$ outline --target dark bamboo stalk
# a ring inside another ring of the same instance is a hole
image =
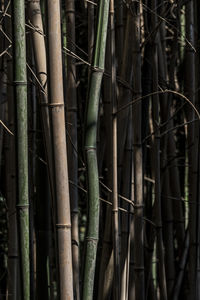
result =
[[[112,236],[112,207],[106,204],[105,213],[104,212],[105,218],[103,221],[104,230],[102,240],[102,246],[100,264],[99,272],[98,293],[98,300],[103,300],[109,299],[112,291],[114,271],[113,249]],[[105,167],[107,171],[104,176],[105,182],[108,188],[112,191],[112,113],[113,109],[112,105],[111,90],[110,85],[111,87],[110,76],[109,79],[105,77],[103,79],[103,86],[104,92],[103,103],[104,115],[103,124],[106,124],[104,132],[106,144],[105,155]],[[105,69],[111,71],[111,62],[110,55],[111,51],[110,34],[110,28],[108,25],[107,43],[106,50],[105,65]],[[112,202],[112,193],[108,193],[107,197],[108,201]]]
[[[28,149],[27,126],[27,86],[26,63],[26,51],[25,28],[25,9],[23,0],[15,0],[13,3],[13,27],[14,41],[13,45],[14,49],[14,79],[16,103],[17,125],[17,136],[16,140],[17,154],[17,180],[18,194],[17,201],[18,223],[19,236],[21,272],[22,294],[22,298],[26,300],[30,299],[30,276],[29,253],[29,208],[28,185]]]
[[[6,194],[8,210],[8,284],[7,288],[8,292],[8,300],[17,300],[18,294],[17,279],[19,267],[19,262],[17,226],[16,205],[16,162],[15,137],[7,136],[8,149],[5,157],[7,169],[6,178]],[[8,76],[7,77],[8,86],[7,90],[8,102],[8,126],[13,133],[15,132],[15,115],[13,88],[12,84],[13,80],[13,67],[12,62],[10,58],[8,58],[7,63]],[[11,35],[11,25],[9,21],[7,29]]]
[[[130,219],[133,224],[133,207],[128,203],[122,200],[120,206],[124,208],[127,211],[127,213],[121,213],[120,220],[120,230],[121,234],[120,239],[120,260],[121,282],[121,300],[128,299],[129,284],[130,256],[130,249],[131,235],[134,231],[130,224]],[[132,116],[130,112],[130,122],[128,128],[127,137],[124,154],[123,164],[123,168],[121,184],[121,194],[128,199],[131,199],[131,182],[132,178],[131,174],[132,168]],[[132,212],[128,218],[128,212]]]
[[[67,62],[67,73],[66,94],[67,116],[67,121],[70,126],[67,126],[68,136],[67,143],[68,141],[68,153],[69,161],[68,165],[69,179],[75,184],[70,186],[70,202],[71,206],[72,238],[72,249],[73,269],[73,273],[74,295],[75,299],[79,300],[80,295],[79,286],[79,242],[78,219],[78,191],[77,187],[78,179],[78,155],[77,151],[78,147],[77,134],[77,91],[76,82],[77,84],[76,72],[75,59],[69,56],[68,55]],[[74,53],[76,52],[75,45],[76,41],[75,34],[75,4],[74,0],[66,0],[66,30],[67,48]]]
[[[134,252],[134,269],[135,291],[135,297],[138,298],[145,299],[144,274],[144,232],[143,209],[144,205],[143,200],[143,163],[142,144],[141,140],[142,136],[141,132],[142,120],[141,101],[137,104],[132,107],[133,123],[133,157],[134,179],[134,199],[135,203],[134,216],[134,247],[130,250]],[[134,97],[137,98],[141,97],[142,92],[141,89],[141,55],[140,44],[141,40],[140,29],[141,25],[140,20],[140,2],[133,4],[133,20],[134,24],[133,29],[133,37],[134,41],[133,48],[133,81]],[[134,295],[129,295],[130,297],[134,297]]]
[[[189,232],[187,231],[184,243],[184,247],[182,250],[182,254],[180,258],[179,264],[178,273],[175,284],[173,290],[172,299],[175,300],[179,299],[179,297],[181,290],[183,279],[185,272],[186,265],[188,256],[189,248]]]
[[[112,135],[113,137],[112,144],[112,199],[113,206],[112,210],[113,216],[113,239],[114,261],[114,299],[120,299],[120,267],[119,244],[119,221],[118,198],[118,187],[117,164],[117,120],[116,109],[117,111],[116,102],[116,59],[115,54],[116,56],[115,49],[115,19],[114,4],[114,0],[111,0],[110,3],[110,36],[111,48],[110,46],[111,54],[111,97],[113,105]]]
[[[159,279],[158,277],[160,288],[160,296],[162,300],[167,299],[166,277],[165,272],[164,248],[163,244],[162,229],[161,202],[161,193],[160,170],[160,141],[159,118],[159,96],[156,94],[152,96],[152,111],[153,125],[155,134],[155,138],[153,148],[154,157],[155,191],[155,218],[157,230],[156,235],[157,236],[156,245],[158,261],[158,273]],[[158,37],[157,32],[154,32],[153,37],[152,61],[153,65],[152,72],[153,70],[153,91],[158,91],[158,57],[157,52],[158,48]],[[156,11],[152,16],[152,30],[156,31],[157,21],[156,9],[157,7],[157,0],[152,0],[152,9]]]
[[[198,138],[194,123],[188,126],[188,160],[190,167],[188,172],[189,194],[189,222],[188,226],[190,239],[189,256],[189,299],[196,299],[196,269],[197,247],[197,230],[197,216],[196,212],[197,194],[197,177],[198,165],[197,161],[198,157]],[[195,104],[195,54],[190,45],[186,45],[185,60],[185,67],[187,71],[185,75],[185,92],[190,101]],[[191,44],[194,45],[194,1],[190,1],[190,2],[186,4],[186,37]],[[186,117],[188,121],[194,118],[194,111],[186,109]]]

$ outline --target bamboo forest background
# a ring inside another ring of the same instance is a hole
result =
[[[133,300],[200,299],[200,113],[200,4],[198,0],[56,0],[0,0],[0,299],[21,300],[37,299],[86,300]]]

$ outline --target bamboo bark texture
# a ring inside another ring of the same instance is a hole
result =
[[[86,117],[85,149],[86,155],[87,174],[88,186],[88,227],[86,239],[86,249],[85,264],[83,288],[83,300],[88,300],[93,299],[94,277],[95,273],[96,255],[98,239],[99,223],[99,183],[97,159],[96,147],[97,137],[97,126],[100,95],[101,85],[104,68],[106,43],[107,30],[109,6],[109,0],[101,0],[99,4],[99,11],[96,40],[94,56],[94,60],[92,66],[90,81],[87,112]]]
[[[29,252],[29,206],[28,183],[28,143],[27,120],[27,85],[26,62],[26,50],[25,27],[25,9],[23,0],[15,0],[13,3],[13,24],[14,46],[14,79],[16,106],[17,137],[16,141],[17,159],[17,201],[18,223],[19,236],[21,277],[22,289],[22,298],[26,300],[30,299],[30,275]]]
[[[51,117],[52,133],[53,155],[54,181],[56,194],[55,216],[56,222],[55,224],[58,252],[57,263],[58,263],[59,283],[59,296],[61,300],[68,299],[73,299],[73,281],[72,262],[71,239],[71,229],[70,206],[68,175],[67,150],[66,143],[65,118],[64,107],[63,85],[62,64],[61,37],[60,0],[47,0],[48,18],[48,31],[49,79],[48,83],[49,97],[50,101],[49,106]]]
[[[78,190],[77,186],[78,180],[78,155],[77,151],[78,147],[77,124],[77,102],[76,75],[76,71],[75,58],[68,56],[67,59],[66,90],[67,122],[67,143],[68,154],[69,160],[69,164],[68,168],[69,172],[69,180],[74,183],[70,185],[71,220],[72,226],[72,247],[73,269],[74,298],[78,300],[80,298],[79,277],[79,230],[78,223],[79,225],[78,214]],[[66,32],[67,48],[74,53],[76,53],[76,49],[75,45],[76,41],[75,36],[75,0],[66,0]]]

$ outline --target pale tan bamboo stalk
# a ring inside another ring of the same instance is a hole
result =
[[[39,101],[40,109],[42,120],[42,128],[44,140],[45,150],[50,188],[50,193],[47,200],[48,205],[45,212],[47,218],[51,219],[51,207],[53,207],[55,200],[55,189],[53,181],[53,167],[52,146],[50,130],[50,125],[48,103],[48,99],[47,76],[47,67],[46,48],[42,17],[41,10],[41,0],[29,0],[28,3],[28,11],[29,19],[31,23],[34,28],[31,29],[31,35],[33,43],[33,50],[34,58],[36,69],[36,74],[39,82],[38,87],[39,91],[39,95],[38,99]],[[50,284],[51,298],[53,293],[53,273],[50,269]],[[50,250],[49,265],[53,265],[52,260],[53,258]],[[53,242],[49,240],[53,237],[49,230],[49,235],[48,244]],[[41,289],[38,290],[41,291]]]
[[[71,240],[71,228],[70,207],[70,203],[68,179],[68,171],[67,154],[66,141],[65,122],[64,107],[63,86],[62,63],[61,40],[60,8],[60,0],[53,1],[49,0],[47,1],[48,17],[48,39],[49,61],[49,96],[50,102],[49,107],[51,110],[52,134],[52,138],[54,159],[53,163],[54,167],[55,188],[56,192],[56,222],[55,226],[57,238],[58,253],[59,291],[59,297],[61,300],[68,299],[73,299],[73,280],[72,263]]]
[[[110,29],[111,31],[110,36],[111,48],[110,46],[111,54],[111,95],[113,108],[112,123],[112,137],[113,135],[112,144],[112,198],[113,208],[112,206],[113,220],[113,240],[114,262],[114,300],[120,300],[120,267],[119,244],[119,221],[118,198],[118,188],[117,155],[117,131],[116,98],[116,67],[115,54],[116,56],[115,49],[115,22],[114,18],[115,14],[114,9],[114,0],[110,0]]]
[[[44,33],[41,13],[40,0],[34,1],[36,0],[29,0],[28,3],[28,8],[29,16],[31,23],[36,30],[32,29],[32,35],[34,54],[35,61],[37,74],[40,84],[41,82],[41,87],[39,100],[41,105],[42,121],[44,131],[45,145],[49,170],[49,172],[52,196],[53,198],[53,190],[52,159],[51,138],[50,133],[49,112],[47,103],[48,103],[47,77],[46,53],[46,49],[44,37]]]

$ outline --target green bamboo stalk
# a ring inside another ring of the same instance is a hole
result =
[[[102,241],[102,247],[101,254],[99,271],[98,294],[98,300],[105,299],[103,300],[109,299],[110,295],[112,291],[113,280],[114,266],[113,254],[112,235],[112,207],[107,204],[106,209],[104,214],[105,218],[103,221],[104,225],[104,229]],[[108,170],[104,176],[104,181],[108,187],[112,190],[112,116],[112,104],[110,84],[110,76],[109,78],[104,77],[103,81],[103,85],[104,93],[103,102],[104,118],[103,123],[106,124],[104,132],[106,144],[105,153],[105,168]],[[110,31],[108,26],[107,41],[105,63],[105,70],[111,70],[110,47]],[[110,192],[107,197],[108,201],[112,202],[112,195]]]
[[[13,27],[14,41],[13,45],[14,55],[14,75],[15,93],[16,103],[17,125],[17,136],[16,140],[17,152],[17,177],[18,193],[17,202],[18,222],[19,238],[21,271],[22,293],[22,298],[26,300],[30,299],[30,276],[29,253],[29,209],[28,186],[28,151],[27,128],[27,86],[26,63],[26,50],[25,27],[25,9],[23,0],[13,0]]]
[[[99,226],[99,184],[97,160],[96,150],[97,132],[97,124],[99,104],[101,84],[104,68],[105,54],[107,30],[108,18],[109,4],[109,0],[101,0],[99,6],[99,11],[97,31],[97,36],[95,48],[94,60],[91,75],[89,91],[88,105],[87,109],[86,128],[85,146],[87,167],[88,185],[88,228],[86,240],[86,251],[84,275],[83,290],[83,300],[93,299],[93,292],[95,268]]]

